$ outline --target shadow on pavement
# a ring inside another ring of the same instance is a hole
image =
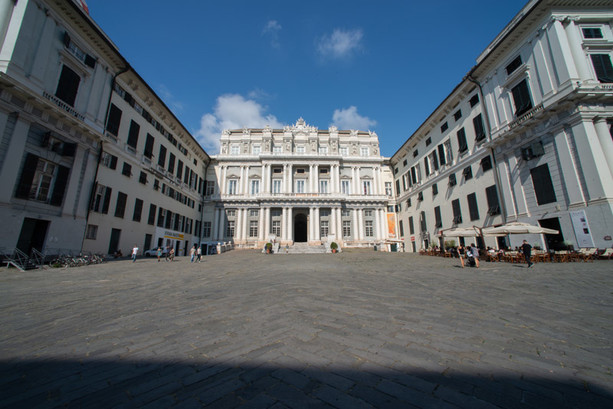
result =
[[[422,371],[408,372],[370,368],[365,364],[359,370],[296,368],[263,365],[259,366],[171,362],[119,362],[99,360],[68,361],[56,360],[0,361],[0,407],[9,408],[75,407],[80,408],[145,407],[270,408],[308,408],[323,407],[346,408],[538,408],[613,408],[613,396],[610,391],[594,385],[559,379],[529,378],[514,373],[489,375],[453,373],[447,370],[440,373]]]

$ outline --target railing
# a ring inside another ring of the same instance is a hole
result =
[[[85,119],[84,115],[83,115],[78,112],[72,107],[63,101],[53,95],[50,94],[45,91],[44,90],[43,95],[44,97],[53,102],[59,107],[63,110],[67,112],[71,115],[82,121]]]
[[[534,117],[536,113],[543,110],[544,109],[543,104],[539,104],[509,124],[509,129],[512,129],[520,125],[525,122]]]

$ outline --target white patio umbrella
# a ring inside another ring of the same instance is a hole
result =
[[[496,236],[502,234],[559,234],[559,231],[529,224],[520,222],[511,222],[504,225],[496,227],[491,227],[482,229],[483,235],[488,236]]]
[[[475,237],[479,235],[479,233],[476,229],[472,227],[466,228],[453,228],[440,231],[439,234],[446,237]]]

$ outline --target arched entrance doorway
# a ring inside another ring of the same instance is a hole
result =
[[[307,215],[300,213],[295,215],[294,222],[294,242],[307,242],[308,238],[307,229]]]

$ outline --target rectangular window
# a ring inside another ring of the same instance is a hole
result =
[[[488,206],[488,215],[495,215],[500,214],[500,207],[498,198],[496,184],[486,188],[486,195]]]
[[[482,159],[480,163],[482,168],[483,172],[485,172],[492,169],[493,168],[492,161],[491,157],[488,155]]]
[[[371,210],[364,210],[364,216],[367,217],[372,217],[373,215],[373,211]]]
[[[108,132],[115,136],[118,136],[121,119],[122,115],[122,111],[118,107],[113,104],[111,104],[109,111],[106,129]]]
[[[211,234],[212,222],[208,221],[204,221],[203,224],[203,229],[202,236],[205,237],[211,237]]]
[[[252,146],[252,154],[255,155],[259,155],[261,152],[261,145],[257,144]]]
[[[274,145],[273,148],[273,153],[276,154],[282,153],[282,146],[280,145]]]
[[[176,158],[174,154],[172,153],[169,154],[168,168],[167,168],[169,173],[172,174],[174,173],[175,163]]]
[[[329,221],[327,220],[321,220],[320,223],[320,236],[321,238],[325,238],[328,236],[329,232]]]
[[[456,199],[452,201],[453,219],[453,224],[457,224],[462,223],[461,209],[459,199]]]
[[[385,182],[385,189],[386,195],[390,197],[393,196],[392,186],[392,182]]]
[[[296,146],[296,153],[301,153],[299,154],[305,153],[305,147],[302,145],[298,146]]]
[[[305,181],[303,180],[296,180],[296,192],[294,193],[305,193]]]
[[[468,149],[465,130],[466,129],[462,128],[457,132],[457,138],[459,150],[460,155],[461,154],[467,151]]]
[[[96,187],[96,192],[92,201],[91,210],[98,213],[107,214],[109,209],[110,202],[110,198],[112,193],[112,189],[103,185],[98,184]]]
[[[413,218],[412,216],[408,218],[409,222],[409,234],[414,234],[415,232]]]
[[[146,222],[150,225],[154,225],[155,223],[156,205],[152,204],[150,204],[149,214],[148,217],[148,222]]]
[[[228,220],[227,222],[226,237],[234,237],[235,229],[235,221],[233,220]]]
[[[604,37],[600,28],[592,27],[585,27],[587,28],[582,28],[583,37],[586,39],[601,39]]]
[[[136,150],[138,141],[140,128],[139,124],[132,120],[130,125],[127,142],[127,145],[135,150]]]
[[[521,56],[517,56],[514,60],[509,63],[505,68],[507,75],[510,75],[522,65],[522,61]]]
[[[368,180],[364,180],[366,181],[362,181],[363,190],[363,194],[366,195],[370,195],[371,193],[371,182]]]
[[[130,177],[132,176],[131,169],[131,165],[125,162],[124,162],[122,170],[122,174],[125,176]]]
[[[343,237],[350,237],[351,235],[351,221],[349,220],[343,220],[342,223],[342,229]]]
[[[449,123],[445,122],[441,125],[441,128],[440,126],[441,133],[445,132],[448,128],[448,124]]]
[[[342,156],[348,156],[349,154],[349,148],[347,147],[340,147],[339,150],[339,154]]]
[[[258,221],[256,220],[250,220],[249,225],[249,237],[254,238],[254,237],[258,237]]]
[[[451,174],[450,173],[449,178],[448,185],[451,186],[455,186],[457,184],[456,177],[455,173]]]
[[[177,165],[177,173],[176,175],[179,180],[180,180],[183,178],[183,174],[184,164],[181,160],[178,160]]]
[[[74,107],[77,94],[80,82],[80,76],[74,71],[65,65],[63,65],[62,70],[56,91],[55,96],[64,102],[72,107]]]
[[[229,180],[228,181],[228,186],[227,193],[229,195],[236,195],[237,193],[237,180],[235,179],[231,179]]]
[[[119,192],[118,191],[116,206],[115,213],[115,217],[123,218],[124,216],[127,199],[127,195],[125,193]]]
[[[372,220],[366,220],[365,223],[365,236],[368,237],[374,237],[374,233],[373,222]]]
[[[348,180],[342,180],[341,183],[341,192],[346,195],[347,195],[351,194],[350,187],[350,181]]]
[[[470,106],[472,107],[476,106],[479,102],[479,98],[478,94],[476,94],[472,96],[469,101]]]
[[[251,195],[255,195],[259,194],[260,190],[260,181],[258,180],[251,180],[251,186],[250,193]]]
[[[210,196],[214,195],[215,191],[215,182],[213,181],[207,181],[206,183],[206,187],[205,196]]]
[[[435,221],[435,227],[440,228],[442,227],[442,222],[440,206],[436,206],[434,209]]]
[[[467,199],[469,208],[470,220],[473,221],[477,220],[480,218],[478,208],[476,194],[472,193],[467,196]]]
[[[454,120],[457,121],[462,117],[462,113],[461,110],[459,110],[454,113]]]
[[[425,142],[426,146],[429,146],[432,142],[432,141],[431,137],[428,137]]]
[[[364,146],[360,148],[360,156],[364,157],[369,155],[369,148]]]
[[[166,156],[167,150],[164,145],[160,145],[158,160],[158,165],[162,167],[165,167]]]
[[[486,135],[485,134],[485,130],[483,122],[482,114],[480,114],[473,118],[473,122],[475,133],[475,141],[479,142],[480,141],[484,139],[485,139]]]
[[[141,217],[143,205],[143,200],[137,198],[136,200],[135,198],[135,203],[133,217],[133,221],[139,222],[141,221]]]
[[[532,103],[529,89],[527,79],[525,79],[511,89],[515,108],[515,115],[518,117],[530,110],[532,107]]]
[[[473,175],[472,172],[472,168],[473,167],[469,166],[463,169],[463,175],[466,181],[472,179]]]
[[[547,164],[545,164],[530,170],[534,189],[536,196],[537,204],[542,205],[555,202],[557,201],[553,184]]]
[[[240,153],[240,146],[237,144],[232,144],[230,150],[231,148],[230,154],[233,155],[239,155]]]
[[[95,240],[96,240],[97,236],[98,226],[89,224],[87,227],[86,235],[86,239]]]
[[[428,156],[427,155],[424,159],[425,171],[425,175],[428,176],[431,174],[430,163]]]
[[[613,66],[611,62],[610,54],[590,54],[590,56],[598,81],[602,83],[613,83]]]
[[[401,219],[399,222],[399,232],[401,237],[404,237],[404,231],[403,222]]]
[[[103,152],[102,155],[101,161],[102,165],[114,170],[115,168],[116,170],[117,162],[117,157],[107,152]]]
[[[328,147],[326,146],[320,146],[318,149],[318,153],[321,155],[327,155],[328,153]]]
[[[278,179],[273,179],[273,182],[272,187],[273,189],[272,193],[275,194],[280,194],[281,192],[282,180]]]
[[[324,194],[330,193],[328,191],[328,180],[320,180],[319,183],[319,193]]]
[[[271,227],[271,233],[277,236],[280,236],[281,234],[281,221],[279,220],[272,220]]]
[[[437,184],[433,184],[432,187],[432,192],[433,196],[437,195],[438,193],[438,189]]]
[[[155,139],[151,134],[147,133],[146,138],[146,140],[144,152],[144,156],[150,159],[151,159],[153,155],[154,141]]]

